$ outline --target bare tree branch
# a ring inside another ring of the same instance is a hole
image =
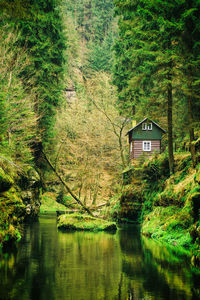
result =
[[[104,114],[107,119],[110,123],[113,129],[114,134],[117,136],[119,144],[121,158],[123,167],[127,166],[126,165],[123,151],[124,153],[122,142],[122,134],[123,130],[126,125],[128,121],[129,120],[125,118],[121,125],[118,124],[112,121],[112,120],[107,113],[105,109],[103,109],[97,105],[95,101],[91,98],[90,99],[94,105],[100,112]],[[119,130],[119,134],[117,130],[117,128]]]

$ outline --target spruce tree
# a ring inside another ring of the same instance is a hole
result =
[[[180,38],[180,55],[182,59],[182,71],[183,89],[185,94],[187,98],[188,113],[187,124],[189,128],[190,144],[190,150],[193,163],[193,166],[195,166],[197,162],[194,143],[195,139],[195,127],[199,127],[200,120],[199,113],[198,114],[200,108],[199,104],[200,86],[199,75],[200,77],[200,46],[199,42],[200,28],[199,14],[200,10],[200,5],[199,1],[194,0],[190,2],[185,1],[182,6],[182,9],[180,18],[182,22],[182,28]]]
[[[187,28],[193,26],[192,33],[194,35],[198,32],[198,24],[197,17],[199,9],[199,5],[196,0],[191,3],[184,1],[166,1],[162,0],[146,1],[142,0],[136,1],[125,1],[116,0],[116,12],[119,16],[119,38],[115,45],[115,58],[114,83],[117,85],[119,94],[119,105],[122,111],[126,110],[134,104],[138,107],[143,107],[143,114],[145,108],[152,106],[155,101],[159,103],[159,99],[163,99],[163,107],[167,108],[168,126],[168,144],[170,169],[173,173],[173,135],[172,130],[173,124],[172,120],[173,102],[176,101],[176,106],[186,106],[180,100],[180,94],[186,94],[188,93],[179,82],[183,76],[182,71],[185,67],[183,62],[184,50],[187,54],[185,57],[188,67],[195,58],[196,71],[198,62],[194,55],[184,47],[184,44],[191,44],[194,37],[188,35],[186,36]],[[192,101],[188,101],[188,123],[191,123],[191,112],[194,112],[194,99],[192,100],[193,107],[189,104]],[[162,115],[159,107],[153,106],[157,112],[157,115]],[[194,79],[198,72],[195,72],[193,67],[193,72],[189,74]],[[191,80],[188,76],[186,79],[188,85]],[[188,23],[188,17],[194,19]],[[198,48],[198,39],[194,47]],[[194,137],[191,130],[190,136]],[[194,94],[194,85],[192,89]],[[180,51],[182,48],[182,56]],[[194,27],[194,20],[196,24]],[[187,67],[187,70],[191,69]],[[188,90],[191,90],[191,86]],[[190,92],[190,98],[192,93]]]
[[[61,101],[63,65],[64,61],[63,51],[65,47],[64,39],[62,31],[62,24],[57,5],[58,5],[58,0],[47,0],[49,1],[40,0],[31,2],[31,6],[26,17],[18,20],[17,25],[21,31],[21,37],[19,42],[21,46],[26,48],[30,56],[31,61],[31,65],[24,70],[21,75],[24,80],[24,85],[30,78],[34,78],[34,89],[36,90],[35,105],[35,112],[39,118],[39,134],[41,135],[43,143],[47,143],[49,139],[53,137],[53,129],[55,120],[55,108],[60,105]]]

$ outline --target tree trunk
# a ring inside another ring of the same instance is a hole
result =
[[[169,82],[168,85],[168,154],[169,164],[170,174],[173,174],[174,172],[174,162],[173,145],[173,130],[172,117],[173,113],[172,104],[173,103],[172,98],[172,84],[171,82],[172,76],[169,72],[168,77]]]
[[[124,155],[122,141],[122,130],[120,130],[119,141],[119,146],[121,159],[123,167],[124,169],[126,166]]]
[[[188,97],[188,111],[189,127],[190,144],[190,150],[193,166],[194,168],[196,165],[196,158],[195,147],[194,143],[193,143],[195,139],[194,134],[194,129],[192,125],[193,121],[192,112],[192,98],[190,94]]]
[[[188,81],[189,92],[188,99],[188,117],[189,127],[190,145],[190,150],[193,166],[194,168],[196,165],[196,158],[195,147],[194,143],[193,143],[195,139],[194,134],[193,122],[192,105],[192,95],[191,78],[191,69],[190,71]]]
[[[77,0],[75,0],[75,4],[74,13],[75,24],[75,28],[77,28]]]

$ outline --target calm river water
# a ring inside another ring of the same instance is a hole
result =
[[[0,300],[109,300],[158,299],[200,299],[200,272],[191,268],[187,258],[175,249],[167,248],[140,236],[139,228],[134,226],[122,227],[116,234],[79,232],[69,233],[58,232],[56,225],[56,216],[41,216],[38,222],[26,227],[25,236],[16,249],[11,250],[7,253],[0,253]]]

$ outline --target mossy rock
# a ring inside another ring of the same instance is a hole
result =
[[[30,167],[25,171],[25,172],[16,178],[16,183],[20,188],[22,191],[27,190],[39,188],[41,187],[41,182],[40,177],[36,170],[34,168]]]
[[[22,201],[20,197],[17,194],[16,190],[13,188],[10,189],[10,190],[0,194],[0,217],[2,217],[2,213],[4,213],[5,216],[8,215],[14,216],[15,215],[18,217],[24,216],[25,214],[25,206]],[[1,222],[2,220],[2,219],[0,220]]]
[[[21,227],[20,223],[24,220],[25,210],[25,206],[22,201],[18,194],[18,193],[14,187],[11,187],[9,190],[4,192],[0,193],[0,244],[8,244],[17,241],[21,238],[19,231]]]
[[[3,192],[8,191],[10,189],[14,182],[13,181],[6,173],[5,175],[5,173],[0,167],[0,193]]]
[[[86,215],[76,214],[69,214],[71,215],[64,214],[66,215],[62,215],[58,218],[58,222],[57,226],[59,229],[77,231],[116,231],[117,227],[115,223],[111,222],[101,219]]]

